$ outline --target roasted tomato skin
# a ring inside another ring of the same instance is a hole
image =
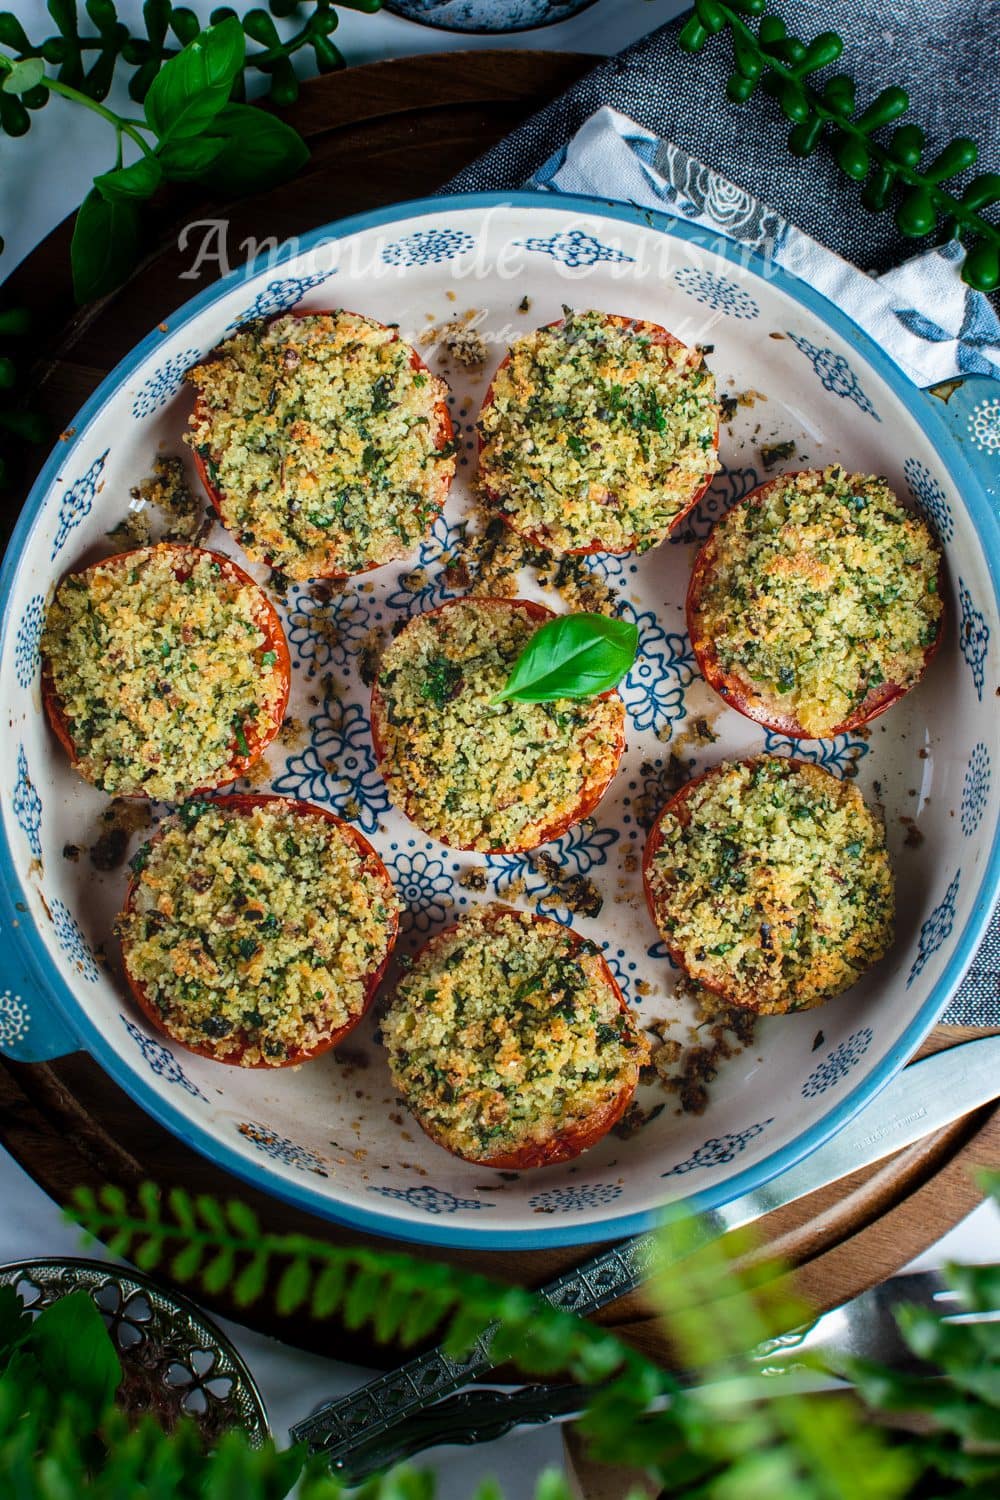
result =
[[[183,565],[195,555],[209,557],[218,565],[224,577],[254,590],[257,599],[258,623],[266,637],[261,650],[274,652],[282,686],[281,694],[276,705],[274,729],[265,736],[258,735],[253,721],[243,726],[248,753],[242,754],[235,742],[225,778],[213,783],[213,789],[226,785],[242,776],[259,760],[278,733],[286,713],[291,683],[291,664],[289,650],[280,617],[261,587],[232,558],[209,549],[193,547],[184,543],[158,543],[159,547],[169,547],[179,554],[174,576],[181,584],[191,571]],[[48,664],[43,659],[41,679],[42,702],[53,731],[65,749],[74,768],[79,768],[79,755]],[[143,548],[113,555],[91,566],[130,565],[135,557],[150,549]]]
[[[598,1142],[623,1116],[635,1093],[635,1084],[625,1085],[605,1107],[572,1126],[543,1141],[528,1142],[511,1151],[487,1156],[461,1156],[417,1116],[418,1122],[430,1139],[450,1153],[474,1164],[505,1170],[519,1171],[537,1167],[557,1165],[573,1159]],[[597,954],[605,978],[615,995],[621,1011],[627,1013],[629,1009],[619,985],[602,955]],[[414,963],[431,952],[452,934],[458,924],[452,924],[429,940],[415,956]],[[565,934],[573,941],[574,952],[585,945],[585,940],[570,929]],[[540,923],[550,920],[535,914],[518,914],[530,916],[531,922]]]
[[[223,509],[225,502],[224,494],[210,477],[209,465],[204,456],[193,448],[193,458],[196,470],[210,502],[223,525],[227,525]],[[454,441],[454,427],[447,403],[441,400],[434,408],[438,423],[437,440],[440,449]],[[289,315],[301,318],[316,316],[335,316],[335,309],[308,309],[289,313],[278,313],[264,320],[267,325]],[[320,579],[341,581],[373,571],[384,564],[372,563],[352,573],[330,571],[315,575]],[[451,477],[446,477],[442,481],[435,511],[430,525],[440,517],[450,489]],[[431,372],[416,350],[411,350],[411,368],[430,376]],[[204,415],[204,403],[200,394],[195,401],[194,418],[200,421]],[[269,566],[271,559],[265,559]]]
[[[133,975],[129,968],[127,956],[123,951],[124,971],[133,997],[143,1014],[156,1029],[176,1044],[195,1054],[223,1064],[260,1069],[270,1069],[296,1066],[334,1049],[359,1025],[370,1009],[391,957],[398,932],[398,913],[393,909],[386,954],[380,965],[365,978],[365,998],[361,1011],[344,1026],[312,1048],[301,1048],[279,1061],[241,1063],[250,1044],[248,1039],[224,1057],[219,1057],[212,1047],[192,1045],[171,1032],[149,997],[144,984]],[[221,798],[206,798],[242,813],[248,813],[258,806],[279,802],[288,810],[300,816],[318,816],[335,825],[355,844],[369,868],[383,879],[388,889],[392,889],[390,877],[377,853],[360,832],[328,810],[302,800],[281,797],[274,794],[234,793]],[[124,914],[133,912],[140,882],[137,874],[129,883],[123,908]],[[148,847],[158,841],[158,833],[149,842]]]
[[[629,327],[649,334],[651,341],[673,347],[683,347],[682,342],[660,325],[646,320],[636,319],[617,314],[606,314],[606,321],[614,326]],[[518,527],[510,514],[503,510],[503,496],[484,483],[483,490],[509,528],[532,546],[544,551],[551,550],[543,532]],[[586,545],[567,549],[558,555],[591,555],[599,553],[622,556],[634,550],[640,539],[633,537],[630,547],[610,550],[597,539]],[[674,531],[697,505],[710,488],[714,475],[710,473],[671,523],[669,531]],[[495,371],[482,403],[481,412],[493,404],[495,380],[510,361],[509,351]],[[716,420],[712,452],[718,452],[720,438],[720,424]],[[545,326],[551,328],[561,327],[565,320],[560,318]],[[477,451],[481,456],[483,445],[482,437],[480,433],[477,437]]]
[[[600,803],[614,779],[625,748],[625,734],[622,726],[615,747],[615,768],[605,781],[589,789],[571,812],[553,820],[543,828],[542,833],[528,850],[519,846],[515,851],[502,847],[486,850],[487,855],[528,852],[557,839],[571,827],[590,815]],[[380,771],[387,758],[383,728],[386,718],[386,708],[376,680],[371,693],[370,724],[373,747]],[[504,608],[515,605],[541,624],[555,617],[555,611],[533,600],[484,597],[476,603]],[[421,619],[440,614],[461,600],[449,600],[423,613]],[[617,696],[617,689],[612,689],[597,696],[604,698]],[[455,845],[435,834],[438,842],[460,849],[465,846]],[[416,823],[408,806],[403,806],[401,810]]]
[[[808,732],[792,715],[783,715],[771,705],[750,697],[745,684],[720,665],[713,642],[700,627],[701,605],[716,557],[715,526],[696,555],[686,596],[686,625],[699,668],[706,682],[731,707],[764,728],[794,739],[810,739],[818,737]],[[854,711],[840,723],[824,731],[822,738],[829,738],[858,728],[879,716],[918,684],[938,651],[943,637],[947,615],[943,610],[935,638],[924,651],[923,665],[916,679],[910,684],[887,682],[871,689]],[[767,481],[743,497],[733,509],[761,504],[771,491],[804,471],[792,471]],[[946,578],[943,553],[938,571],[938,596],[945,600]]]

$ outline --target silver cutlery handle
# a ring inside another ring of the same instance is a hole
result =
[[[379,1377],[345,1397],[322,1406],[291,1430],[292,1441],[306,1443],[313,1452],[323,1452],[335,1471],[344,1467],[346,1459],[362,1439],[366,1446],[403,1420],[413,1416],[444,1397],[456,1392],[495,1366],[490,1351],[495,1325],[483,1333],[465,1360],[455,1361],[438,1347]],[[586,1317],[630,1292],[649,1279],[658,1251],[654,1235],[643,1235],[621,1243],[549,1282],[538,1294],[552,1305]]]
[[[337,1468],[341,1478],[353,1486],[430,1448],[454,1445],[469,1446],[497,1440],[516,1428],[566,1420],[578,1412],[587,1395],[580,1386],[533,1386],[511,1392],[478,1386],[439,1401],[417,1415],[395,1423],[388,1432],[374,1438],[360,1437],[341,1459]]]

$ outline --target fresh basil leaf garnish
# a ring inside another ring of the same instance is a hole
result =
[[[614,688],[631,668],[638,650],[638,630],[634,623],[596,613],[575,613],[561,616],[547,622],[534,634],[515,664],[504,688],[492,701],[544,702],[567,698],[590,698]]]

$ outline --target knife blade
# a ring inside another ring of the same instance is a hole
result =
[[[699,1231],[704,1242],[740,1227],[902,1149],[995,1099],[1000,1093],[1000,1039],[1000,1035],[978,1039],[935,1054],[906,1067],[838,1133],[789,1170],[732,1201],[699,1215]],[[306,1443],[312,1452],[322,1452],[334,1472],[346,1470],[352,1449],[363,1440],[365,1444],[486,1374],[495,1365],[489,1352],[494,1328],[487,1328],[464,1359],[456,1361],[439,1346],[376,1378],[344,1397],[323,1405],[291,1429],[292,1441]],[[662,1261],[662,1250],[655,1230],[618,1243],[538,1289],[538,1294],[553,1305],[586,1317],[639,1287]]]

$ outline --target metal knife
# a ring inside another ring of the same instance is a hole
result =
[[[902,1149],[1000,1096],[1000,1039],[999,1035],[978,1039],[933,1055],[902,1069],[848,1125],[796,1166],[747,1194],[701,1215],[698,1225],[704,1242],[736,1229]],[[437,1347],[374,1379],[347,1396],[323,1405],[291,1429],[292,1440],[324,1454],[334,1472],[347,1471],[352,1450],[362,1441],[366,1446],[404,1419],[408,1419],[485,1375],[495,1365],[489,1351],[494,1328],[486,1329],[464,1360],[454,1360]],[[586,1317],[639,1287],[662,1261],[662,1249],[654,1231],[616,1244],[538,1289],[538,1294],[554,1305]]]

